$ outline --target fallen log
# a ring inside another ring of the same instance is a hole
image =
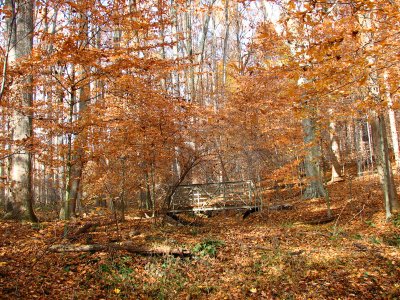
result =
[[[108,249],[108,247],[104,245],[98,244],[86,244],[88,245],[82,244],[84,245],[76,244],[55,244],[51,246],[50,246],[49,250],[53,252],[85,252],[96,251],[100,251]]]
[[[279,211],[282,210],[292,210],[294,208],[293,205],[289,204],[277,204],[279,205],[274,205],[269,207],[269,210],[275,210]]]
[[[148,247],[135,245],[131,242],[117,242],[115,243],[110,243],[105,245],[101,244],[55,244],[49,247],[49,250],[52,252],[64,253],[65,252],[92,252],[114,250],[124,250],[129,252],[148,256],[155,255],[171,255],[177,257],[191,257],[192,253],[188,250],[179,248],[172,248],[168,246]]]

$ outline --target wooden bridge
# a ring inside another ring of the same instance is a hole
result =
[[[261,210],[262,200],[253,182],[249,180],[247,181],[224,182],[218,183],[195,184],[185,185],[179,185],[172,197],[170,213],[174,213],[190,211],[210,211],[234,209],[254,209]]]

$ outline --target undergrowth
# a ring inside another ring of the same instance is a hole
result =
[[[197,244],[192,248],[193,252],[200,256],[205,256],[207,255],[211,257],[215,257],[217,253],[217,249],[225,245],[224,241],[217,240],[213,239],[206,239],[201,242]]]

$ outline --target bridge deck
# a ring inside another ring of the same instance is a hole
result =
[[[246,210],[251,209],[256,207],[258,206],[234,206],[232,207],[206,207],[200,208],[202,207],[197,207],[182,209],[177,209],[169,210],[170,213],[192,212],[200,212],[213,211],[232,210]]]

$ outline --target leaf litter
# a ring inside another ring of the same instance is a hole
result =
[[[380,191],[370,192],[378,183],[371,179],[358,182],[353,187],[355,196],[350,199],[345,193],[344,183],[337,183],[330,186],[334,221],[327,224],[309,225],[309,221],[325,217],[324,199],[305,201],[298,197],[290,200],[293,210],[275,211],[264,210],[243,220],[240,212],[221,212],[209,218],[186,217],[196,219],[196,226],[163,223],[161,219],[137,219],[133,210],[126,221],[117,225],[112,222],[112,216],[94,213],[85,218],[75,220],[68,223],[57,221],[36,224],[1,221],[0,226],[0,291],[3,299],[202,299],[304,299],[357,299],[400,298],[400,229],[396,222],[384,222]],[[56,244],[104,244],[127,239],[136,245],[183,247],[195,253],[192,258],[182,258],[170,256],[144,256],[114,249],[97,252],[80,252],[54,253],[49,251],[50,246]],[[90,222],[97,225],[80,233],[80,228]]]

